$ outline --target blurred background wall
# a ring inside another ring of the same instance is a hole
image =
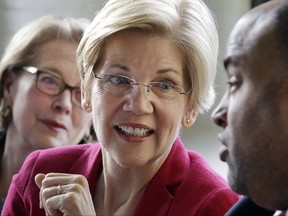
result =
[[[219,63],[216,81],[216,89],[217,95],[215,103],[210,112],[199,116],[195,124],[192,128],[184,130],[181,135],[187,148],[195,150],[199,152],[207,159],[211,166],[226,179],[227,165],[219,160],[218,151],[220,144],[217,139],[217,135],[221,130],[212,123],[210,116],[213,109],[216,106],[224,92],[227,86],[226,81],[226,76],[222,65],[223,57],[225,54],[225,45],[229,33],[232,27],[241,15],[248,11],[251,6],[251,0],[204,0],[214,13],[218,24],[220,43]],[[78,17],[85,17],[91,19],[93,18],[95,13],[103,6],[105,0],[0,0],[0,54],[2,55],[4,49],[11,37],[20,27],[33,20],[44,15],[51,14],[64,15]]]

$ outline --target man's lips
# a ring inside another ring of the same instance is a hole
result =
[[[221,146],[219,150],[219,156],[221,160],[221,161],[226,162],[228,154],[228,150],[226,146]]]
[[[222,134],[220,134],[218,135],[218,139],[222,144],[222,145],[219,150],[219,155],[220,159],[224,162],[226,162],[228,154],[228,150],[227,146],[224,141],[223,138]]]
[[[41,122],[49,128],[54,131],[65,130],[67,130],[67,128],[65,127],[66,126],[56,121],[46,119],[42,119]]]

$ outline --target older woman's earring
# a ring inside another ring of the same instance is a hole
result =
[[[186,120],[187,125],[188,124],[190,123],[190,119],[188,117]]]
[[[87,112],[87,110],[91,111],[91,102],[86,102],[87,103],[84,103],[83,107]]]
[[[91,104],[90,102],[86,102],[84,106],[85,106],[86,109],[90,108]]]
[[[10,114],[11,114],[11,106],[9,104],[5,103],[4,115],[7,116]]]

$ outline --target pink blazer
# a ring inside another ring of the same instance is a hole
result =
[[[211,169],[205,160],[198,153],[185,149],[179,137],[174,143],[171,151],[168,157],[162,166],[148,184],[144,193],[137,206],[133,215],[138,216],[152,216],[161,215],[182,216],[186,215],[195,216],[223,216],[228,209],[239,199],[239,196],[232,192],[227,185],[225,180]],[[102,171],[101,150],[99,144],[85,144],[35,151],[29,155],[18,174],[14,176],[3,208],[2,215],[17,216],[23,216],[27,215],[34,216],[45,216],[45,211],[39,208],[39,190],[34,181],[34,176],[41,171],[43,173],[54,172],[75,173],[84,175],[87,177],[92,195],[93,195],[96,187],[96,180]]]

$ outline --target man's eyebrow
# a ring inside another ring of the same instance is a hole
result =
[[[226,57],[228,58],[224,59],[223,64],[224,64],[224,68],[227,70],[229,65],[236,66],[240,65],[239,64],[238,61],[234,58],[230,57]]]

